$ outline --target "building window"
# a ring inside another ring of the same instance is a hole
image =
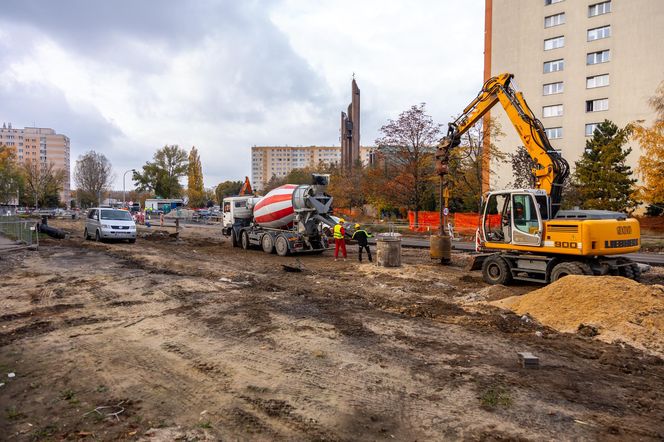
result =
[[[545,51],[564,47],[564,36],[561,36],[553,38],[544,40],[544,49]]]
[[[544,118],[561,116],[563,115],[563,107],[562,103],[557,105],[545,106],[543,108],[543,116]]]
[[[609,106],[609,101],[607,97],[603,99],[589,100],[586,101],[586,112],[595,112],[604,111],[608,110]]]
[[[611,36],[611,25],[601,27],[587,30],[587,41],[592,41],[607,38]]]
[[[544,27],[547,28],[564,24],[565,22],[565,13],[561,13],[557,14],[545,17]]]
[[[561,127],[555,127],[553,128],[546,128],[545,131],[546,134],[549,139],[558,139],[563,137],[563,128]]]
[[[586,86],[588,89],[602,87],[609,85],[609,74],[604,74],[600,75],[587,77],[586,82]]]
[[[611,12],[611,0],[591,5],[588,8],[588,17],[592,17],[604,14]]]
[[[554,60],[550,61],[544,63],[544,73],[549,73],[553,72],[562,71],[564,68],[564,62],[563,58],[558,60]]]
[[[599,124],[600,123],[591,123],[585,125],[585,136],[588,137],[592,137],[594,133],[595,130]]]
[[[561,2],[562,0],[544,0],[545,6]]]
[[[587,54],[587,65],[592,65],[596,64],[603,63],[610,61],[610,50],[602,50],[604,51],[593,52]]]

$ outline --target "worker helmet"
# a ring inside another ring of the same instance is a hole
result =
[[[356,225],[355,223],[355,228],[358,229],[360,228],[360,224],[358,222]]]
[[[345,219],[341,218],[340,218],[338,222],[339,223],[345,223]]]

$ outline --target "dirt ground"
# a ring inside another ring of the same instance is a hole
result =
[[[562,334],[524,318],[475,301],[498,299],[535,290],[536,285],[486,286],[478,273],[465,271],[465,255],[454,255],[455,265],[445,268],[429,261],[427,250],[404,250],[402,269],[387,269],[356,261],[354,245],[348,262],[333,262],[329,251],[322,255],[283,258],[232,248],[216,229],[186,228],[177,240],[167,236],[140,239],[134,244],[83,241],[81,221],[58,221],[50,223],[73,231],[69,241],[44,240],[39,249],[1,257],[0,266],[0,440],[368,440],[662,440],[664,430],[664,361],[620,342],[608,343],[575,334]],[[521,369],[515,352],[528,351],[540,357],[540,369]],[[663,283],[664,272],[656,271],[645,278],[645,283]],[[283,264],[304,268],[301,273],[284,271]]]

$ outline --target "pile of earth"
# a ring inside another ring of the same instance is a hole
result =
[[[614,276],[581,276],[569,275],[545,287],[522,296],[515,296],[492,302],[490,304],[511,310],[520,315],[528,314],[544,325],[566,333],[579,333],[589,336],[594,336],[607,342],[622,341],[664,358],[664,285],[645,285],[626,278]]]

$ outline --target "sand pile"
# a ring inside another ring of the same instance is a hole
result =
[[[570,275],[545,287],[522,296],[515,296],[492,302],[490,304],[511,310],[521,315],[527,313],[543,324],[563,332],[575,333],[581,330],[584,334],[591,330],[593,335],[597,333],[597,338],[609,342],[619,340],[664,357],[664,286],[656,285],[644,285],[626,278],[610,276],[599,277]]]

